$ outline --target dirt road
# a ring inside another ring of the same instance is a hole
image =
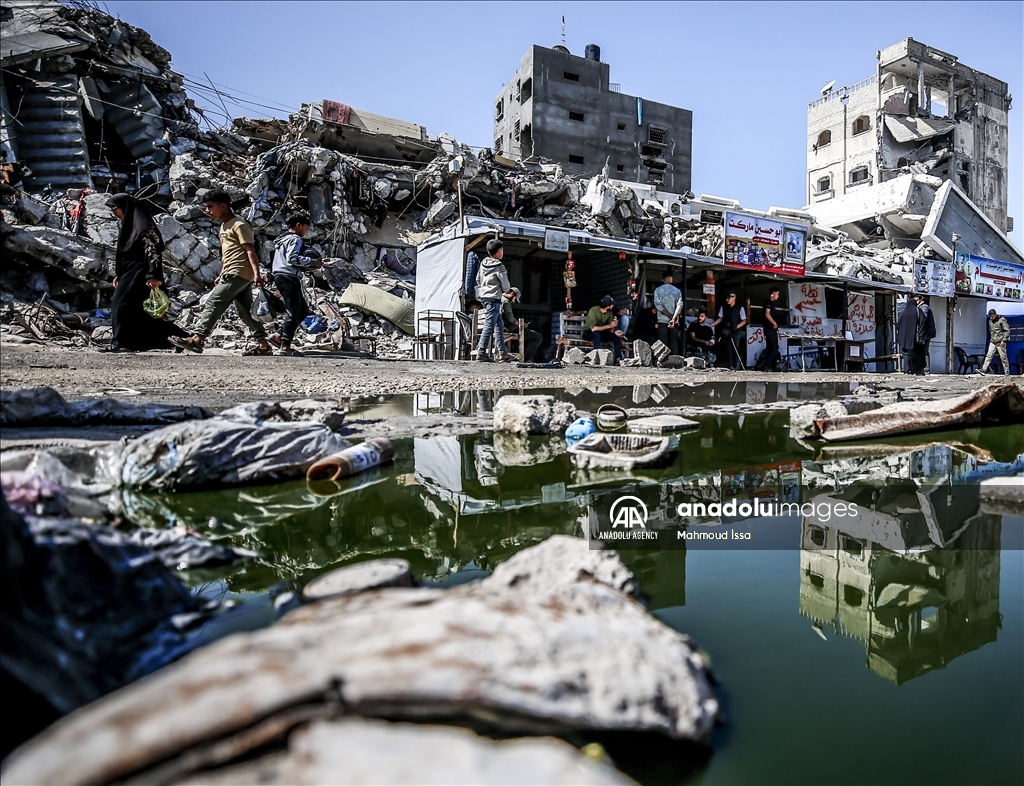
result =
[[[425,361],[396,361],[334,357],[245,357],[215,349],[198,356],[162,352],[111,354],[44,345],[4,343],[0,355],[0,383],[5,389],[49,385],[69,399],[107,395],[118,398],[118,391],[129,388],[135,400],[198,404],[216,409],[241,402],[265,399],[324,398],[334,399],[407,393],[489,389],[587,388],[663,384],[701,385],[709,382],[762,381],[798,383],[855,382],[890,390],[901,389],[911,398],[925,398],[974,389],[994,378],[947,375],[912,377],[900,374],[810,372],[777,374],[746,372],[671,370],[666,369],[568,366],[561,368],[527,368],[509,364]]]

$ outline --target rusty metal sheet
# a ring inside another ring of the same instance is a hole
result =
[[[860,414],[815,420],[819,438],[827,442],[834,442],[873,438],[881,436],[958,428],[990,421],[994,424],[1024,423],[1024,388],[1014,382],[994,383],[965,395],[932,402],[901,402]]]
[[[344,104],[326,99],[322,100],[322,117],[324,122],[334,125],[350,125],[351,107]]]

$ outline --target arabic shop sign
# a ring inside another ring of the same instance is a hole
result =
[[[769,273],[797,276],[804,275],[806,236],[805,228],[765,218],[727,211],[725,215],[725,266]]]
[[[916,259],[914,263],[914,290],[915,294],[933,295],[943,297],[953,297],[955,293],[954,288],[954,264],[943,260]]]
[[[957,294],[973,295],[991,300],[1004,300],[1024,303],[1024,266],[990,259],[965,253],[956,253],[955,289]]]

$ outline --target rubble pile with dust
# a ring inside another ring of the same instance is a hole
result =
[[[109,300],[118,224],[104,204],[111,192],[139,193],[154,206],[165,249],[165,279],[172,298],[172,313],[187,327],[195,323],[202,295],[211,288],[220,269],[218,227],[203,211],[204,198],[213,190],[225,190],[235,201],[236,211],[253,225],[260,260],[268,267],[287,215],[301,210],[313,221],[307,240],[325,256],[324,268],[303,277],[317,320],[297,337],[297,346],[363,350],[391,357],[411,357],[413,341],[381,316],[337,303],[350,283],[368,284],[408,300],[413,300],[417,245],[459,218],[460,189],[463,214],[555,225],[716,257],[722,253],[723,227],[678,214],[603,172],[587,181],[565,173],[560,165],[536,160],[517,162],[467,147],[446,134],[430,138],[422,127],[362,113],[329,101],[305,104],[286,120],[238,117],[227,127],[214,129],[185,91],[186,78],[170,70],[170,55],[143,32],[82,3],[71,7],[47,1],[5,5],[2,18],[4,39],[3,121],[0,140],[9,161],[0,197],[0,242],[6,263],[0,278],[3,332],[29,340],[61,340],[78,346],[109,339]],[[819,270],[901,284],[909,274],[899,253],[862,249],[834,231],[813,238]],[[236,349],[248,341],[241,323],[231,310],[210,339],[213,346]]]

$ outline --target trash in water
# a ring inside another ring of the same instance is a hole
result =
[[[571,445],[576,443],[580,440],[596,431],[596,427],[592,419],[588,417],[581,417],[572,422],[566,430],[565,435],[567,443]]]
[[[391,442],[383,438],[373,438],[316,462],[307,470],[306,481],[338,480],[364,471],[372,467],[392,461],[394,457],[394,450]]]
[[[629,470],[639,466],[646,466],[654,463],[666,455],[670,442],[668,438],[625,434],[613,434],[595,433],[570,446],[568,450],[577,468],[603,467]]]

